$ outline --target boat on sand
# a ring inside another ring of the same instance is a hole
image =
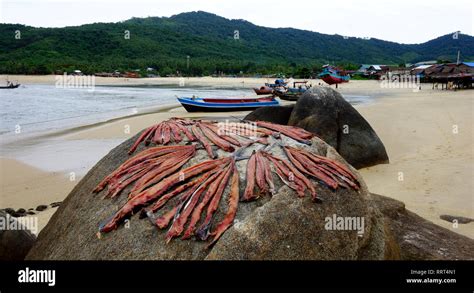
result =
[[[192,96],[194,97],[178,97],[177,99],[185,109],[189,112],[218,112],[241,111],[254,110],[254,109],[266,106],[278,106],[279,102],[272,96],[262,97],[223,98],[204,98],[198,97]]]

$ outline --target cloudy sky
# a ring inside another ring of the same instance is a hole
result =
[[[386,1],[376,0],[359,0],[355,1],[345,0],[318,1],[306,0],[187,0],[0,0],[0,23],[19,23],[39,27],[62,27],[97,22],[114,22],[128,19],[132,17],[169,16],[183,12],[202,10],[233,19],[244,19],[258,25],[270,27],[291,27],[324,33],[360,37],[371,37],[403,43],[420,43],[457,30],[473,36],[474,1],[470,0],[390,0]]]

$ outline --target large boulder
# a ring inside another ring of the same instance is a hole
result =
[[[4,210],[0,210],[0,260],[4,261],[9,260],[23,260],[35,242],[36,236],[28,230],[22,222],[18,221],[18,219],[5,212]],[[21,219],[28,219],[24,217]]]
[[[335,148],[340,155],[350,164],[357,169],[361,168],[389,162],[389,159],[383,144],[368,122],[343,98],[341,94],[329,87],[314,87],[304,93],[298,100],[292,112],[288,122],[289,125],[297,126],[303,128],[316,134],[323,140]]]
[[[289,105],[281,106],[263,107],[259,108],[248,114],[243,120],[255,121],[257,120],[270,122],[283,125],[287,125],[292,112],[294,108],[293,104]]]
[[[266,121],[279,124],[298,126],[316,134],[327,143],[335,148],[338,152],[349,164],[358,169],[366,167],[389,162],[389,159],[383,144],[368,122],[336,91],[330,88],[322,87],[315,87],[305,92],[294,105],[271,107],[262,107],[248,114],[244,119],[252,121]]]
[[[121,225],[118,229],[97,238],[98,224],[113,214],[126,200],[126,196],[122,195],[115,200],[105,199],[91,193],[92,189],[107,175],[128,158],[127,151],[136,137],[118,146],[93,167],[71,192],[39,235],[38,241],[27,256],[28,260],[69,260],[78,259],[99,260],[124,260],[128,259],[149,260],[160,260],[243,259],[384,259],[387,254],[386,241],[383,217],[374,204],[363,180],[354,168],[350,167],[361,183],[360,192],[341,188],[334,192],[318,184],[317,191],[323,203],[313,203],[309,196],[300,198],[279,180],[275,180],[277,192],[272,197],[266,196],[256,201],[245,203],[240,203],[234,226],[227,230],[213,248],[206,249],[207,242],[191,240],[174,239],[169,244],[165,243],[165,231],[159,230],[146,219],[140,220],[138,215],[133,215],[127,225]],[[327,220],[335,217],[356,217],[364,220],[363,230],[354,226],[350,229],[342,230],[335,226],[328,230]],[[346,164],[334,149],[318,138],[314,138],[311,146],[297,145]],[[236,163],[240,172],[241,194],[244,187],[246,159]],[[226,190],[216,217],[221,220],[228,194]],[[199,150],[196,157],[192,160],[193,164],[208,158],[204,150]],[[282,156],[281,148],[275,147],[270,150],[277,156]],[[294,141],[283,136],[284,144],[295,145]],[[229,154],[219,151],[219,155]]]

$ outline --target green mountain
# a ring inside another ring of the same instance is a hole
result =
[[[0,73],[19,73],[40,74],[78,69],[86,73],[105,71],[140,69],[150,67],[157,68],[161,75],[174,74],[177,70],[184,74],[199,75],[220,72],[231,74],[242,72],[247,73],[277,73],[296,74],[313,70],[328,62],[351,67],[362,63],[385,64],[396,64],[426,60],[455,60],[458,50],[461,50],[463,60],[474,60],[474,37],[460,33],[457,39],[449,34],[421,44],[401,44],[375,39],[348,38],[289,28],[269,28],[258,26],[244,20],[231,20],[205,12],[189,12],[167,17],[134,18],[119,23],[95,23],[75,27],[55,28],[38,28],[15,24],[0,24]],[[188,69],[186,56],[190,56]]]

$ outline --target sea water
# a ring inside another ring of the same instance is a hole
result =
[[[53,133],[75,127],[92,124],[112,119],[157,110],[161,107],[175,104],[179,108],[176,96],[224,97],[255,96],[252,89],[239,87],[218,88],[210,87],[149,86],[97,86],[92,90],[86,88],[78,89],[69,89],[57,88],[53,85],[26,85],[16,89],[0,90],[0,157],[14,158],[40,169],[53,172],[70,172],[79,176],[84,175],[91,167],[114,147],[121,143],[124,139],[108,139],[64,140],[57,136],[50,136],[37,139],[23,139],[47,133]],[[370,102],[372,98],[367,96],[345,95],[346,100],[353,104],[358,104]]]
[[[178,106],[176,96],[225,97],[254,96],[252,89],[246,88],[183,87],[175,86],[96,86],[92,89],[84,88],[58,88],[53,85],[26,85],[16,89],[0,90],[0,139],[13,138],[19,134],[36,134],[51,131],[65,129],[104,121],[115,118],[131,115],[162,106],[174,104]],[[346,99],[355,105],[369,101],[371,97],[345,95]]]

